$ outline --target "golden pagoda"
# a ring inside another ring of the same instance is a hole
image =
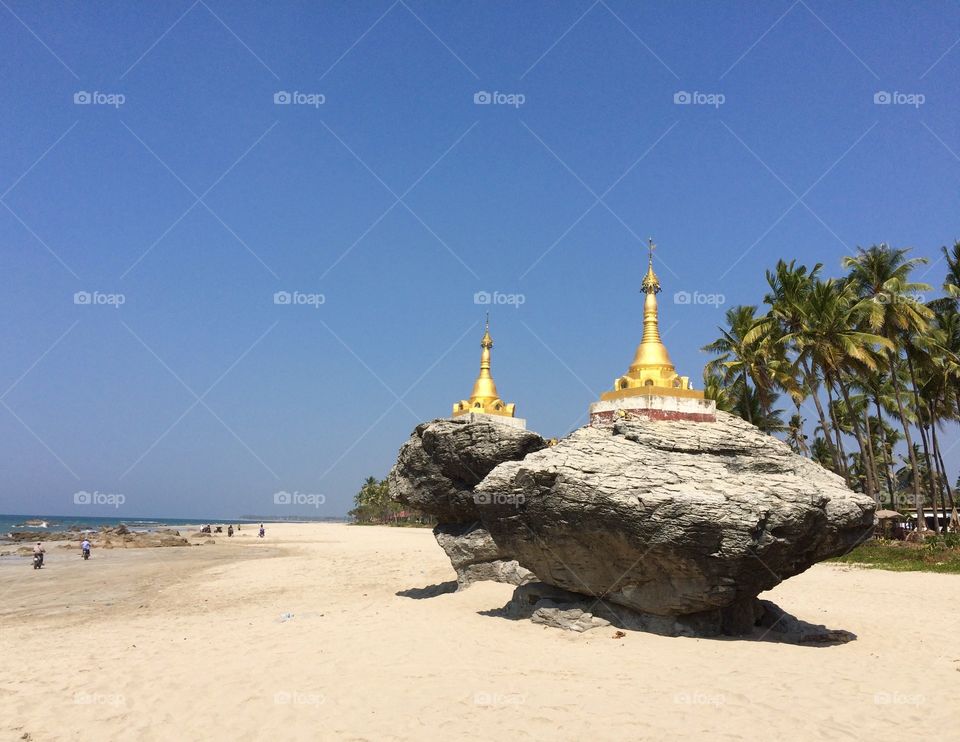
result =
[[[493,344],[489,329],[489,313],[486,320],[485,331],[481,341],[481,356],[479,373],[476,379],[469,399],[462,400],[454,404],[452,414],[454,418],[464,415],[482,415],[495,416],[499,422],[505,422],[516,427],[525,427],[525,422],[514,417],[515,409],[515,403],[506,404],[499,396],[491,371],[491,352]]]
[[[601,394],[600,401],[590,406],[591,422],[608,422],[617,416],[633,413],[656,419],[692,419],[706,421],[715,421],[715,403],[711,400],[705,400],[703,392],[691,389],[689,378],[678,374],[660,337],[659,328],[657,295],[661,290],[661,284],[653,268],[653,251],[655,246],[651,238],[648,242],[648,268],[640,287],[645,294],[642,338],[627,373],[616,379],[612,390]]]

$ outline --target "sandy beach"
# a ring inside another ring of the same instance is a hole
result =
[[[49,548],[47,568],[35,573],[25,559],[0,563],[0,640],[4,665],[0,681],[0,735],[4,740],[335,739],[362,740],[455,739],[668,739],[899,740],[914,738],[960,739],[955,722],[955,691],[960,683],[960,650],[956,643],[960,610],[960,578],[949,575],[884,572],[821,564],[764,595],[800,618],[853,632],[859,638],[839,647],[797,646],[762,640],[668,638],[631,632],[618,639],[612,627],[576,634],[496,616],[513,591],[510,586],[483,582],[459,593],[448,592],[454,572],[428,530],[317,524],[271,526],[262,542],[251,533],[205,546],[98,551],[85,563],[70,549]]]

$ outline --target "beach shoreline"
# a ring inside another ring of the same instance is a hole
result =
[[[498,616],[513,591],[508,585],[481,582],[460,593],[448,592],[455,573],[428,530],[331,524],[270,524],[266,538],[215,538],[216,544],[173,548],[101,550],[85,563],[71,551],[53,549],[46,568],[35,573],[27,563],[2,568],[0,619],[6,666],[0,677],[0,738],[37,740],[86,739],[90,730],[107,739],[186,739],[448,739],[452,738],[747,739],[759,734],[786,739],[899,739],[927,734],[949,739],[952,727],[952,690],[960,679],[960,651],[954,643],[960,600],[960,576],[921,573],[906,574],[820,564],[763,595],[803,620],[853,632],[858,639],[840,646],[796,646],[765,640],[669,638],[629,631],[618,639],[612,626],[579,635]]]

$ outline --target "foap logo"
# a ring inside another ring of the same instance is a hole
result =
[[[497,291],[492,292],[484,291],[479,291],[474,293],[473,298],[474,303],[478,305],[501,305],[512,306],[518,308],[525,303],[526,299],[524,294],[510,294]]]
[[[126,298],[124,294],[120,293],[105,293],[98,291],[89,292],[87,291],[79,291],[74,293],[72,302],[76,305],[105,306],[111,306],[117,309],[126,302]]]
[[[122,494],[118,494],[102,493],[98,491],[91,492],[83,491],[79,491],[73,494],[73,501],[75,505],[85,505],[111,506],[118,508],[125,503],[126,497]]]
[[[492,707],[515,706],[519,706],[525,704],[525,696],[518,693],[507,693],[488,691],[482,691],[474,693],[474,704],[478,706]]]
[[[278,91],[273,94],[273,100],[275,105],[294,105],[311,106],[317,109],[326,102],[325,95],[321,93],[309,93],[298,91],[289,92],[287,91]]]
[[[924,94],[920,93],[906,93],[898,91],[889,92],[887,91],[879,91],[874,94],[873,99],[874,105],[901,105],[912,106],[917,109],[924,104],[926,99]]]
[[[918,706],[922,705],[925,701],[925,697],[921,694],[910,694],[895,691],[891,692],[879,692],[874,694],[874,701],[875,705],[895,705]]]
[[[911,509],[915,507],[915,496],[909,492],[903,491],[894,493],[890,507],[900,510],[905,509]],[[882,497],[885,500],[890,500],[890,495],[888,494]]]
[[[680,305],[703,305],[712,306],[718,308],[724,304],[726,300],[724,294],[718,293],[702,293],[698,291],[691,292],[685,291],[678,291],[673,296],[674,303]]]
[[[880,304],[924,304],[926,299],[924,294],[917,292],[910,292],[902,294],[876,293],[873,297],[873,301]]]
[[[305,306],[310,306],[314,308],[318,308],[325,303],[325,295],[321,293],[305,293],[297,291],[290,292],[286,291],[278,291],[273,294],[273,304],[278,305]]]
[[[302,493],[298,491],[293,492],[282,491],[274,493],[273,498],[274,504],[288,506],[310,506],[316,508],[321,507],[326,501],[325,495],[321,494],[316,494]]]
[[[680,705],[688,705],[711,706],[718,707],[726,703],[724,694],[707,693],[699,691],[688,691],[674,694],[674,703]]]
[[[476,91],[473,96],[474,105],[500,105],[511,106],[517,109],[525,103],[526,99],[524,94],[520,93],[505,93],[498,91],[489,92],[487,91]]]
[[[75,105],[102,105],[111,106],[117,109],[126,102],[125,95],[121,93],[107,93],[99,91],[87,92],[89,91],[78,91],[73,94],[73,101]]]
[[[122,694],[108,693],[92,693],[80,691],[74,694],[74,703],[78,705],[99,705],[120,706],[125,705],[125,698]]]
[[[689,92],[687,91],[676,91],[673,96],[673,101],[675,105],[699,105],[712,106],[717,109],[726,102],[725,95],[721,93],[709,93],[698,91]]]
[[[325,699],[324,695],[318,693],[297,691],[280,691],[274,694],[274,705],[295,705],[318,706],[324,703]]]
[[[480,505],[512,505],[517,506],[522,505],[525,501],[525,496],[521,493],[516,494],[510,493],[493,493],[475,492],[473,496],[475,504]]]

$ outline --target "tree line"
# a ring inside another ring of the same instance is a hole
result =
[[[394,501],[390,498],[386,479],[380,480],[370,475],[354,497],[354,506],[348,514],[356,524],[415,525],[433,525],[436,521],[422,512],[410,508]]]
[[[941,248],[946,267],[941,296],[926,300],[933,288],[914,279],[917,269],[928,262],[924,257],[910,257],[910,250],[882,244],[864,248],[842,259],[846,274],[836,278],[822,277],[822,263],[809,267],[781,260],[765,274],[768,288],[761,305],[735,306],[728,310],[718,339],[702,348],[715,356],[704,369],[705,396],[716,401],[718,409],[739,415],[766,432],[781,434],[796,453],[808,456],[844,478],[849,487],[873,497],[879,506],[915,509],[919,531],[925,529],[924,507],[932,508],[952,530],[959,530],[954,489],[948,476],[941,440],[944,430],[960,422],[960,244]],[[807,435],[802,406],[816,416],[812,442]],[[787,423],[779,404],[794,405]]]

